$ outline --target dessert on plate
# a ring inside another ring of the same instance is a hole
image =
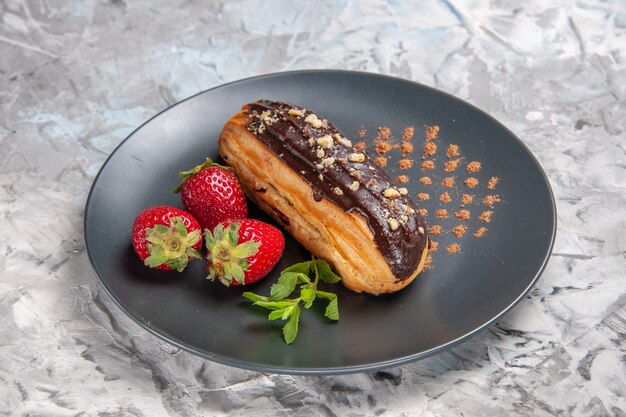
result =
[[[330,122],[308,109],[276,101],[262,100],[246,105],[225,124],[219,139],[220,155],[234,170],[240,179],[246,195],[284,227],[291,235],[316,256],[327,260],[341,277],[345,286],[354,291],[378,295],[398,291],[414,280],[424,267],[428,252],[429,240],[425,222],[408,195],[406,188],[400,187],[362,151],[355,149],[350,141]]]

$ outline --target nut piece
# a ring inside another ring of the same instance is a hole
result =
[[[352,162],[364,162],[365,160],[365,155],[360,153],[352,153],[348,155],[348,160]]]
[[[401,194],[399,191],[393,188],[388,188],[383,191],[383,193],[384,197],[391,198],[396,198],[400,196]]]
[[[330,166],[334,164],[335,160],[336,159],[332,157],[328,157],[321,160],[322,165],[326,166]]]
[[[294,116],[298,116],[300,117],[304,115],[304,114],[301,110],[293,108],[288,111],[289,114]]]
[[[408,193],[408,192],[407,188],[401,187],[402,188],[398,188],[398,192],[402,195],[407,195]]]
[[[324,158],[325,154],[324,150],[321,149],[317,150],[316,155],[319,159]]]
[[[334,139],[342,145],[348,147],[352,147],[352,142],[346,138],[342,137],[340,134],[336,133],[333,136]]]
[[[355,191],[359,189],[359,183],[358,181],[354,181],[350,184],[349,188],[350,190]]]
[[[424,234],[425,231],[423,227],[419,226],[418,229],[418,230],[420,234]]]
[[[320,128],[324,125],[323,124],[322,120],[318,118],[316,114],[311,113],[306,117],[304,121],[309,124],[313,126],[315,128]]]
[[[331,136],[329,135],[325,135],[317,139],[317,144],[323,148],[327,149],[331,148],[333,144],[333,140]]]
[[[343,191],[338,187],[335,187],[333,190],[334,194],[339,195],[343,195]]]
[[[396,219],[392,218],[388,220],[388,223],[392,231],[394,231],[399,227],[399,223]]]

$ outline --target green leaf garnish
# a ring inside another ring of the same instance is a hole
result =
[[[298,333],[298,329],[300,310],[297,304],[295,307],[292,311],[287,322],[283,328],[283,336],[286,343],[289,344],[293,343]]]
[[[327,307],[325,311],[325,316],[330,319],[335,321],[339,320],[338,300],[336,297],[332,300],[331,300]]]
[[[341,278],[333,273],[327,261],[314,258],[310,261],[295,264],[283,270],[278,280],[271,288],[269,297],[257,295],[251,292],[244,292],[243,296],[258,306],[271,310],[268,316],[268,320],[287,320],[283,328],[283,336],[286,343],[291,344],[295,340],[298,331],[301,301],[304,308],[309,309],[317,298],[325,299],[330,301],[325,310],[325,316],[332,320],[339,320],[338,299],[336,294],[318,290],[317,286],[320,281],[331,284],[338,282]],[[296,289],[300,284],[300,296],[296,298],[288,298]]]
[[[319,278],[323,281],[330,284],[338,282],[342,279],[332,271],[329,265],[326,261],[318,258],[315,262],[316,264],[317,270],[319,274]]]

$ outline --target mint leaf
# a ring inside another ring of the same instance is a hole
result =
[[[283,328],[283,336],[286,343],[289,344],[293,343],[297,335],[298,330],[298,326],[300,310],[297,304],[292,311],[287,322]]]
[[[241,295],[251,301],[255,302],[260,301],[269,301],[268,297],[258,295],[254,293],[250,292],[245,292]]]
[[[319,273],[319,278],[323,281],[330,284],[338,282],[342,279],[332,271],[328,263],[324,260],[320,259],[316,259],[315,261],[318,273]]]
[[[289,296],[294,290],[298,280],[298,273],[292,272],[283,272],[279,277],[278,281],[271,286],[270,295],[270,300],[281,300]]]
[[[295,264],[283,270],[282,273],[292,272],[301,273],[305,275],[308,275],[311,265],[311,261],[306,261],[304,262]]]
[[[311,307],[316,297],[316,292],[314,289],[308,288],[302,288],[301,291],[301,295],[300,297],[304,303],[304,308],[308,308],[307,309]]]
[[[264,301],[260,300],[255,302],[254,305],[257,305],[271,310],[275,310],[284,309],[288,307],[290,307],[294,304],[294,300],[274,301]]]
[[[327,299],[332,301],[332,300],[337,298],[337,295],[333,293],[322,291],[318,291],[320,290],[316,291],[316,295],[321,298]]]
[[[331,300],[327,307],[325,311],[325,316],[330,319],[335,321],[339,320],[338,300],[335,296],[335,298]]]
[[[279,310],[274,310],[269,314],[268,319],[269,320],[274,320],[281,319],[285,311],[285,309],[277,309]]]

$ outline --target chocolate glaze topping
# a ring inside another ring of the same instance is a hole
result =
[[[409,198],[406,189],[397,187],[383,170],[372,162],[365,152],[354,149],[351,142],[328,121],[319,117],[309,110],[279,102],[261,100],[244,106],[244,110],[250,117],[250,122],[246,127],[278,157],[294,170],[312,187],[314,200],[321,201],[324,197],[348,213],[356,211],[366,218],[375,243],[392,271],[398,280],[408,279],[417,266],[427,241],[426,224]]]

